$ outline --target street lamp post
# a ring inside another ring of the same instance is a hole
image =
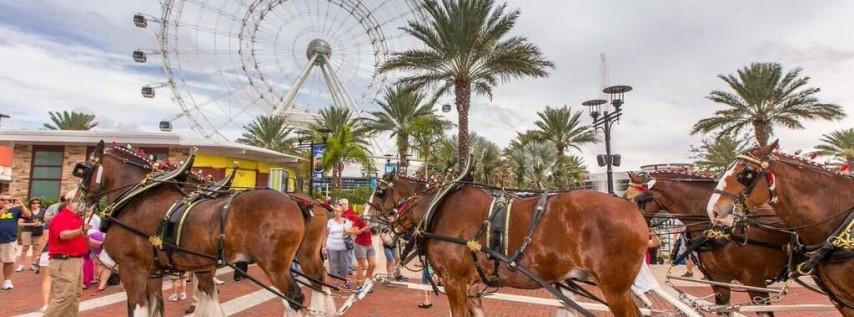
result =
[[[596,156],[600,166],[606,166],[607,187],[608,193],[614,194],[613,166],[619,166],[619,155],[612,154],[611,145],[611,132],[614,123],[618,122],[622,112],[621,108],[624,102],[624,94],[633,88],[625,85],[606,87],[603,92],[609,95],[613,109],[612,111],[604,110],[601,109],[603,104],[607,104],[607,101],[602,99],[596,99],[585,101],[582,105],[589,107],[590,114],[593,119],[593,128],[598,130],[601,129],[605,136],[606,155],[602,156]]]

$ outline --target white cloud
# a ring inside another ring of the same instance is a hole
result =
[[[629,84],[636,89],[628,93],[622,122],[614,128],[614,151],[623,155],[624,168],[632,169],[648,163],[688,161],[688,146],[701,138],[688,135],[693,123],[720,108],[704,98],[713,89],[727,89],[715,75],[731,73],[753,61],[778,61],[788,69],[801,66],[805,75],[812,77],[811,86],[822,87],[821,100],[842,105],[853,116],[854,93],[849,88],[854,79],[854,42],[844,40],[854,37],[853,1],[714,1],[583,1],[511,0],[508,7],[521,9],[522,14],[513,33],[530,38],[557,66],[549,78],[516,80],[496,88],[494,100],[478,97],[472,103],[470,130],[505,146],[517,132],[533,128],[537,110],[567,104],[578,110],[582,101],[600,97],[599,53],[608,54],[608,84]],[[157,121],[178,112],[168,90],[158,90],[158,99],[143,99],[138,92],[142,85],[164,80],[154,60],[144,69],[129,59],[131,49],[156,47],[153,23],[147,31],[135,28],[129,18],[137,11],[160,15],[156,1],[128,1],[34,1],[3,3],[0,8],[20,15],[0,14],[0,73],[0,111],[14,115],[2,126],[37,128],[47,120],[46,111],[87,108],[98,115],[102,128],[155,130]],[[788,150],[811,149],[821,135],[835,129],[854,126],[854,116],[839,122],[807,122],[805,131],[778,129],[777,135]],[[221,80],[190,82],[199,101],[207,100],[219,87]],[[603,144],[584,146],[585,161],[592,165],[596,154],[604,152]],[[210,59],[222,64],[209,66],[221,69],[223,65],[239,65],[237,54]],[[228,72],[221,81],[239,83],[244,77]],[[228,100],[234,103],[250,104],[245,92]],[[388,138],[379,138],[384,152],[392,151]],[[234,136],[239,133],[239,123],[225,129]],[[199,46],[211,45],[212,37],[199,39]],[[456,122],[456,110],[442,116]],[[175,128],[187,130],[187,123],[178,121]],[[228,11],[238,10],[233,2]],[[248,121],[250,116],[243,115],[240,120]],[[236,84],[231,89],[246,89]]]

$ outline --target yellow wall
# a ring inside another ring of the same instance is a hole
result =
[[[234,162],[237,162],[238,166],[237,174],[233,183],[234,187],[248,187],[250,188],[258,186],[264,187],[269,184],[256,184],[256,177],[257,173],[270,174],[270,168],[282,168],[288,171],[289,176],[289,188],[295,188],[296,182],[296,174],[293,169],[273,164],[257,161],[241,159],[237,159],[228,157],[198,154],[194,163],[194,167],[221,168],[226,168],[226,175],[229,174]]]

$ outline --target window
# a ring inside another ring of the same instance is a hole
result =
[[[40,197],[46,199],[57,199],[59,196],[62,174],[62,166],[64,155],[64,147],[60,146],[33,146],[33,156],[31,172],[31,179],[29,197]]]

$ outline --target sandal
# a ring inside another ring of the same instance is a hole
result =
[[[426,304],[422,303],[418,305],[418,308],[427,309],[431,308],[432,307],[432,303],[430,304]]]
[[[99,295],[106,290],[106,288],[100,289],[102,288],[97,288],[94,292],[89,295],[91,296],[95,296]]]

